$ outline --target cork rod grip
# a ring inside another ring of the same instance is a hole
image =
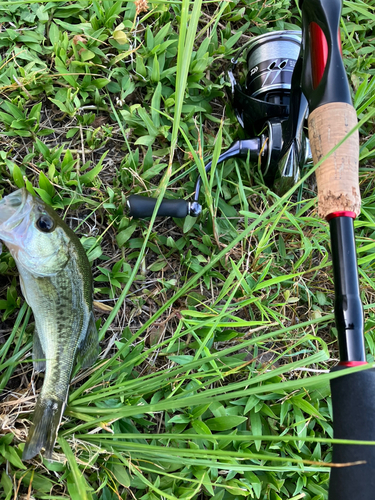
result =
[[[318,208],[319,216],[325,218],[334,212],[349,211],[359,215],[361,202],[360,195],[358,175],[359,147],[359,134],[356,130],[350,137],[318,167],[316,173],[318,189]],[[332,150],[357,124],[357,117],[354,107],[346,103],[337,102],[325,104],[317,108],[309,115],[308,122],[310,143],[314,165]]]

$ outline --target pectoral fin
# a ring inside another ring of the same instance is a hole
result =
[[[46,357],[42,347],[36,327],[35,327],[33,339],[33,350],[32,354],[34,370],[37,372],[41,372],[45,371],[46,367]]]
[[[90,366],[94,363],[97,358],[99,351],[99,344],[98,333],[96,328],[95,321],[93,313],[91,313],[87,330],[86,334],[79,345],[76,360],[81,366],[81,368],[86,368]]]
[[[19,280],[22,293],[28,305],[30,305],[30,303],[27,296],[27,287],[25,285],[21,273],[19,276]]]

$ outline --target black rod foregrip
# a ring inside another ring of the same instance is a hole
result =
[[[332,403],[333,407],[334,435],[335,439],[343,439],[365,441],[375,441],[375,369],[368,369],[340,377],[331,380]],[[333,452],[332,463],[339,464],[358,462],[367,462],[362,464],[339,467],[332,467],[331,472],[329,490],[329,500],[375,500],[375,445],[357,445],[333,444]],[[339,367],[333,370],[343,368]]]
[[[152,217],[156,205],[157,199],[155,198],[150,198],[138,195],[132,195],[127,199],[128,211],[129,216],[140,218]],[[157,216],[181,218],[186,217],[191,211],[191,206],[190,202],[180,199],[175,200],[163,199],[158,209]]]
[[[336,327],[338,334],[338,340],[341,362],[352,361],[365,361],[364,328],[364,316],[360,293],[354,232],[354,222],[352,218],[347,216],[332,217],[329,222],[330,226],[331,244],[335,294],[335,301],[334,306]]]

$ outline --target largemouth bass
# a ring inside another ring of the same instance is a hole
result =
[[[33,344],[33,362],[35,371],[45,371],[44,383],[37,401],[32,423],[23,453],[23,460],[31,459],[44,448],[46,458],[51,458],[58,430],[67,400],[70,379],[75,362],[79,361],[83,368],[91,365],[98,355],[98,336],[92,311],[92,300],[93,286],[91,269],[84,250],[77,236],[58,216],[54,211],[43,202],[22,189],[8,195],[0,201],[0,238],[10,250],[19,271],[22,292],[34,315],[36,325]]]

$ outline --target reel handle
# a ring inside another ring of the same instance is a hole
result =
[[[183,218],[189,215],[193,217],[197,217],[202,213],[202,208],[198,201],[201,183],[201,178],[199,175],[196,183],[194,200],[192,203],[182,199],[169,200],[171,199],[163,199],[157,213],[157,216],[179,218]],[[217,162],[218,164],[230,158],[238,156],[243,157],[249,156],[250,160],[253,161],[257,159],[262,150],[263,154],[267,152],[267,148],[264,136],[261,138],[256,138],[236,141],[223,153],[219,157]],[[127,199],[128,211],[128,215],[137,218],[152,217],[157,199],[138,195],[132,195]],[[205,166],[206,173],[210,171],[213,161],[209,161]]]

